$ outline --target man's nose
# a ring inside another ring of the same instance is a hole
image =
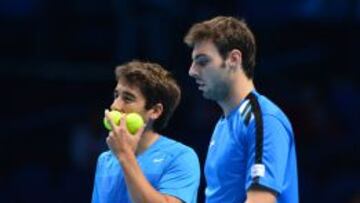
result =
[[[113,110],[116,110],[122,112],[123,110],[123,101],[118,97],[119,98],[115,98],[113,101],[113,102],[110,107],[112,111]]]
[[[194,77],[198,76],[198,74],[196,66],[193,62],[190,67],[188,72],[189,76]]]

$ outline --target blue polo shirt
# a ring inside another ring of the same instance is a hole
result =
[[[147,179],[154,188],[161,193],[176,197],[186,203],[196,203],[197,197],[197,191],[199,186],[200,176],[199,162],[196,153],[190,148],[180,143],[160,135],[160,138],[144,152],[137,156],[137,161]],[[131,202],[127,188],[123,171],[118,161],[111,151],[108,151],[101,154],[98,159],[94,183],[92,199],[92,203],[110,203],[119,202],[124,203]]]
[[[205,192],[207,203],[218,203],[220,202],[233,203],[245,202],[246,198],[246,194],[251,186],[256,186],[268,190],[276,195],[278,203],[298,203],[298,197],[297,164],[293,131],[290,123],[285,114],[273,103],[265,97],[253,91],[231,112],[225,117],[221,117],[217,123],[212,136],[208,150],[205,166],[205,174],[207,185]]]

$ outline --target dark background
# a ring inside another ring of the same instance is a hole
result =
[[[79,0],[0,0],[0,62],[1,107],[0,166],[0,202],[90,202],[96,159],[101,151],[107,150],[105,142],[106,132],[102,126],[103,110],[110,105],[115,82],[113,72],[115,66],[135,58],[158,62],[173,72],[181,85],[183,92],[182,101],[169,126],[163,133],[191,146],[198,152],[200,159],[204,160],[212,130],[217,119],[221,114],[220,109],[212,102],[204,100],[187,74],[191,61],[191,50],[182,43],[183,36],[192,24],[218,15],[232,15],[245,18],[257,37],[258,55],[255,81],[257,89],[283,108],[291,120],[296,135],[301,202],[331,202],[360,203],[359,123],[360,119],[359,63],[360,27],[360,0],[276,0],[272,1],[250,0],[227,1],[123,0],[111,1]],[[204,181],[202,180],[198,201],[203,202]]]

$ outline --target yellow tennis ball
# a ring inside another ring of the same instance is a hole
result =
[[[121,118],[123,114],[121,112],[114,110],[113,110],[109,112],[110,119],[115,123],[113,124],[119,125],[121,120]],[[106,129],[108,129],[110,132],[112,129],[111,125],[110,123],[106,117],[104,117],[103,122],[104,125]]]
[[[129,132],[134,135],[138,130],[140,128],[144,125],[144,121],[142,117],[137,113],[130,113],[126,115],[126,125]],[[114,110],[113,110],[109,112],[110,120],[111,118],[115,125],[119,126],[121,121],[121,119],[124,114],[118,111]],[[110,123],[106,117],[104,117],[103,122],[104,125],[106,129],[108,129],[110,132],[112,129],[111,125]]]
[[[135,134],[136,134],[139,129],[140,128],[144,125],[144,121],[142,117],[137,113],[130,113],[126,115],[126,125],[129,132],[134,135]]]

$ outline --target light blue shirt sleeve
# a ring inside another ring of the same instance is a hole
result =
[[[200,178],[200,170],[199,161],[195,152],[191,149],[187,149],[173,160],[171,162],[164,172],[164,173],[160,180],[159,188],[159,192],[168,195],[176,197],[184,202],[189,203],[196,203],[197,197],[197,191],[199,186]]]
[[[287,163],[289,159],[289,153],[291,141],[291,135],[288,131],[284,125],[279,119],[274,116],[270,115],[263,115],[263,144],[262,163],[261,163],[264,168],[262,171],[262,167],[258,168],[254,166],[255,162],[256,138],[255,122],[252,122],[249,126],[248,133],[246,139],[248,143],[247,154],[248,159],[246,169],[247,167],[246,176],[246,189],[248,190],[250,186],[254,183],[254,173],[259,179],[258,184],[272,190],[278,194],[282,192],[285,179],[286,170]]]
[[[101,156],[99,156],[97,163],[95,175],[94,179],[94,183],[92,197],[92,201],[90,202],[94,203],[98,203],[102,202],[100,200],[100,195],[98,189],[97,173],[99,173],[101,169],[100,170],[101,160]]]

